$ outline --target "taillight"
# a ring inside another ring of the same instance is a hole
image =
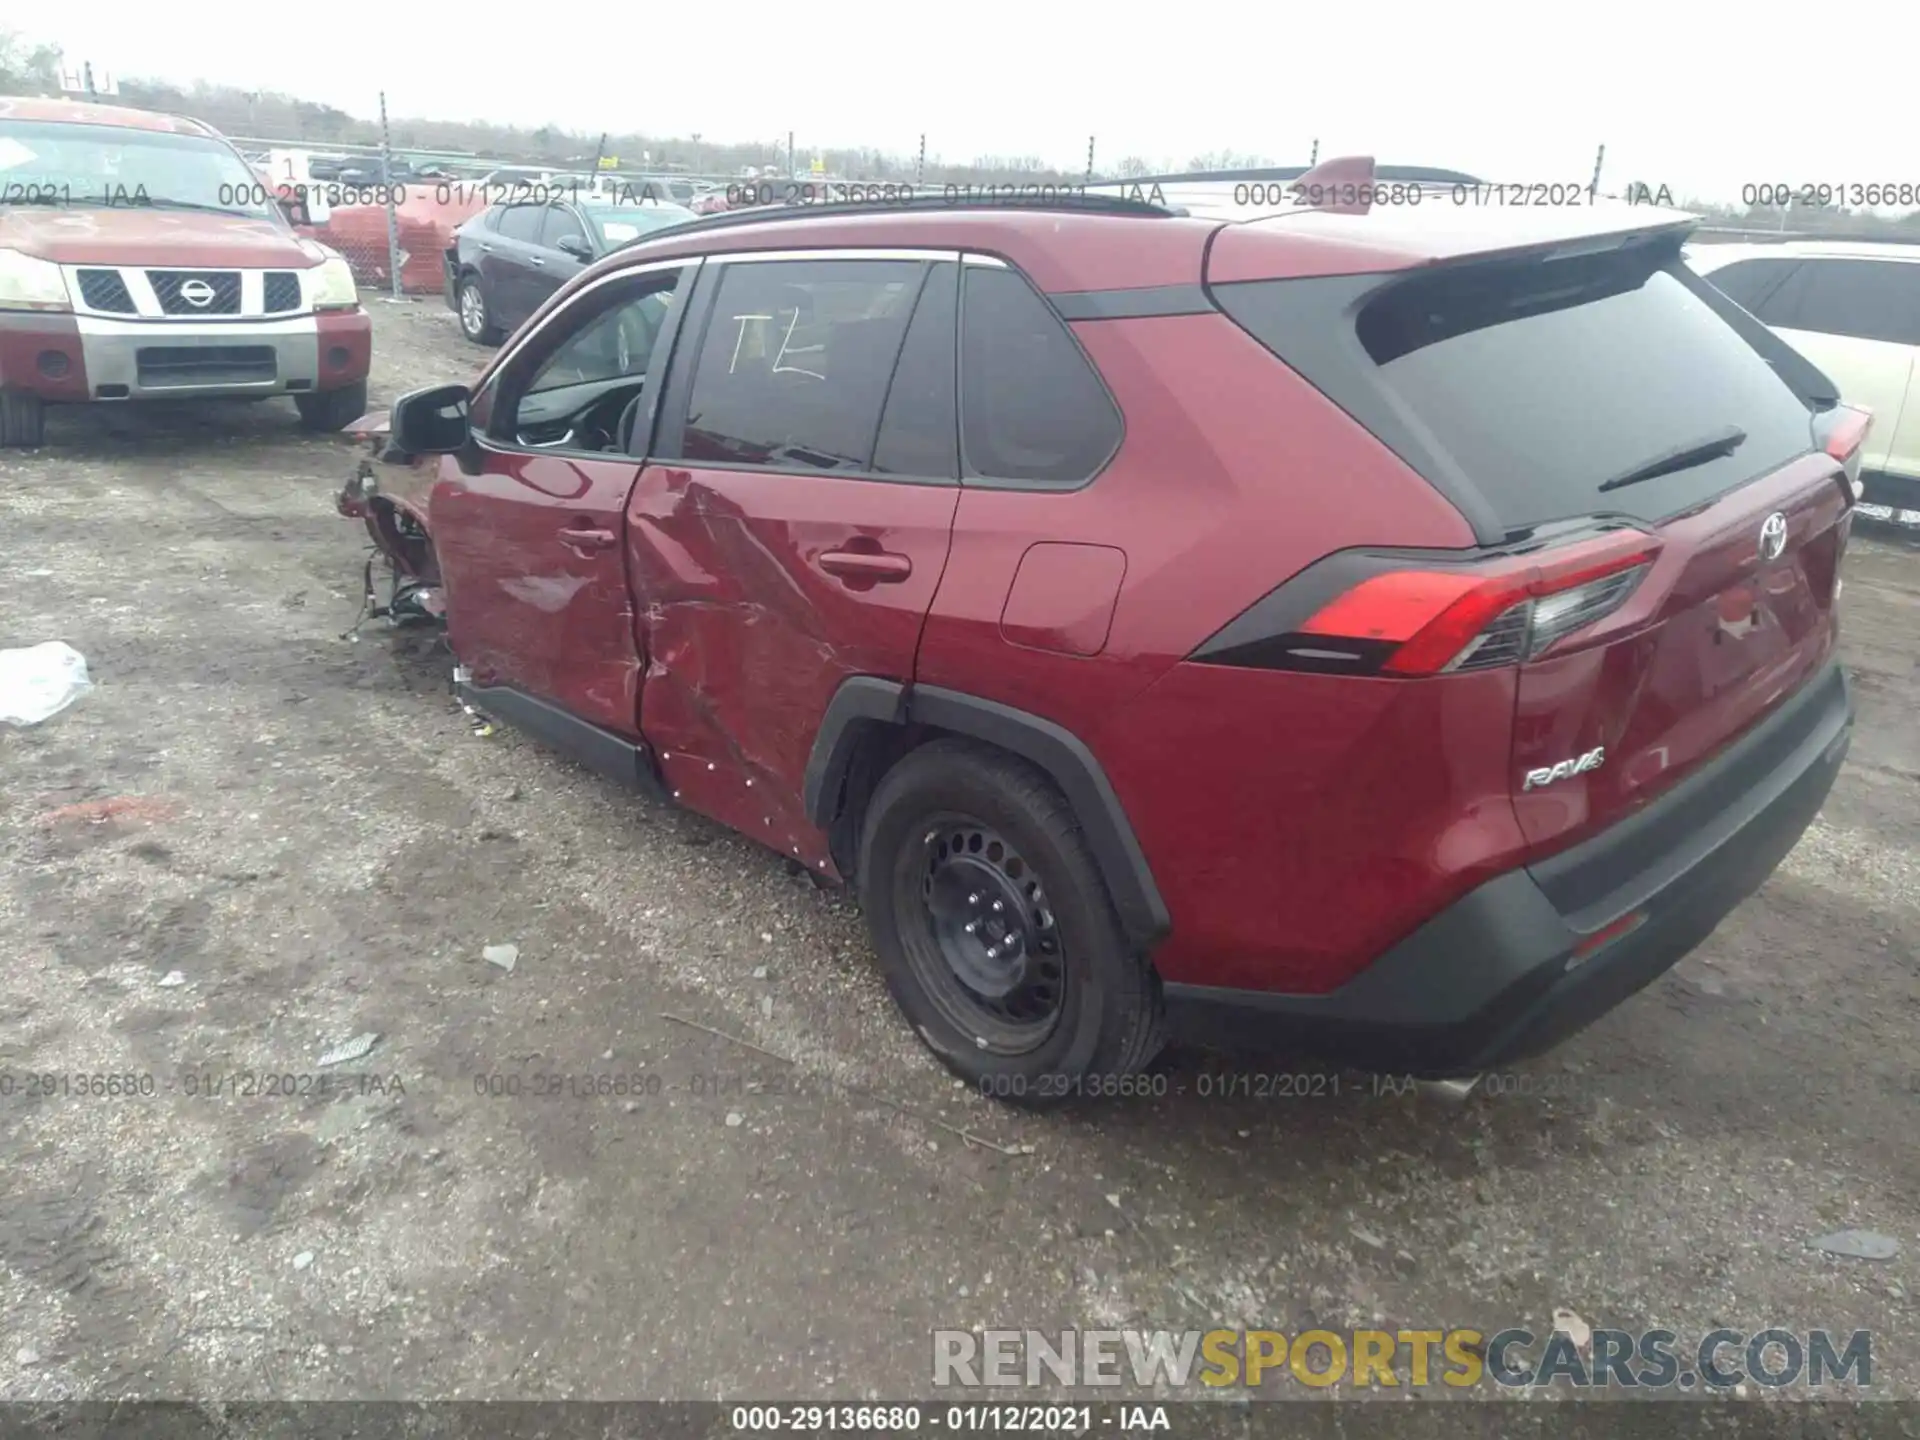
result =
[[[1862,448],[1871,428],[1873,417],[1871,412],[1861,407],[1842,405],[1836,407],[1824,438],[1823,450],[1831,457],[1844,463],[1854,458]]]
[[[1209,663],[1341,673],[1415,677],[1510,666],[1538,658],[1557,643],[1619,609],[1642,581],[1661,545],[1642,530],[1622,530],[1542,551],[1456,566],[1406,565],[1381,555],[1335,557],[1309,570],[1204,645],[1192,658]],[[1330,583],[1339,589],[1306,613],[1286,592],[1327,594]]]

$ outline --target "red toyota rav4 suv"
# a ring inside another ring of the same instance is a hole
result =
[[[1170,1027],[1293,1041],[1366,1067],[1451,1078],[1551,1046],[1672,966],[1770,873],[1821,807],[1851,738],[1850,693],[1835,658],[1836,600],[1853,499],[1842,470],[1865,431],[1821,374],[1680,263],[1689,217],[1644,206],[1498,214],[1433,201],[1360,214],[1303,208],[1240,224],[1122,200],[757,212],[688,223],[598,262],[531,317],[475,385],[415,391],[392,411],[387,469],[368,464],[340,496],[394,562],[393,614],[445,615],[465,695],[627,782],[659,791],[858,891],[890,988],[915,1029],[950,1067],[995,1093],[1032,1101],[1107,1089],[1152,1058]]]

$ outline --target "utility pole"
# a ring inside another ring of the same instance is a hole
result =
[[[1602,143],[1598,148],[1589,195],[1590,202],[1597,198],[1598,188],[1600,182],[1606,147]]]
[[[1311,167],[1317,163],[1318,152],[1320,143],[1317,137],[1312,141],[1309,166]]]
[[[793,179],[796,173],[795,160],[795,149],[794,132],[790,130],[788,134],[788,178]]]
[[[392,176],[390,135],[385,94],[382,90],[379,94],[379,107],[381,130],[381,157],[382,187],[385,193],[391,295],[394,300],[400,300],[404,295],[401,272],[402,268]]]
[[[1090,183],[1094,177],[1095,153],[1095,137],[1090,135],[1088,148],[1085,180]]]
[[[86,95],[91,99],[97,95],[91,62],[84,62],[84,86]]]
[[[918,156],[916,168],[916,184],[923,183],[924,179],[926,155],[926,136],[924,131],[920,136]]]

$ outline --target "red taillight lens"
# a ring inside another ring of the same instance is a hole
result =
[[[1536,658],[1554,643],[1617,610],[1640,584],[1660,546],[1649,535],[1636,531],[1612,534],[1547,552],[1470,570],[1404,570],[1373,576],[1318,610],[1300,629],[1300,633],[1395,646],[1379,665],[1383,673],[1412,676],[1491,668]]]
[[[1831,457],[1844,463],[1862,448],[1871,428],[1873,417],[1871,412],[1863,408],[1844,405],[1837,407],[1837,413],[1825,438],[1824,449]]]

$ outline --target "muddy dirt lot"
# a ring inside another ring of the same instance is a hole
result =
[[[1207,1093],[1236,1062],[1172,1055],[1165,1097],[1038,1119],[957,1089],[896,1020],[851,905],[705,822],[639,801],[507,730],[481,737],[448,696],[449,659],[431,643],[374,626],[352,642],[364,538],[330,508],[352,448],[296,431],[290,405],[57,413],[44,451],[0,457],[0,646],[62,638],[88,656],[97,689],[44,726],[0,732],[0,1393],[7,1397],[895,1397],[928,1394],[935,1327],[1525,1326],[1544,1333],[1557,1307],[1626,1330],[1871,1329],[1878,1393],[1920,1396],[1920,1092],[1920,545],[1886,531],[1858,538],[1846,571],[1847,641],[1861,719],[1849,766],[1818,824],[1767,887],[1672,975],[1554,1055],[1490,1084],[1464,1105],[1378,1092],[1358,1075],[1225,1098]],[[377,302],[375,399],[476,368],[444,307]],[[1834,1258],[1808,1242],[1845,1226],[1884,1232],[1904,1246],[1891,1261]],[[320,1071],[324,1051],[365,1031],[379,1038],[365,1058]],[[511,972],[481,958],[500,943],[519,947]],[[791,1065],[669,1017],[752,1041]]]

